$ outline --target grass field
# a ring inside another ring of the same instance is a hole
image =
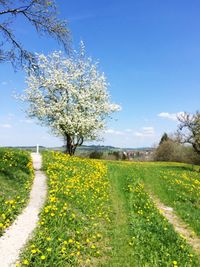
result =
[[[34,238],[31,241],[24,252],[22,258],[22,265],[41,266],[58,266],[95,266],[100,262],[106,261],[106,256],[109,250],[109,240],[106,235],[110,226],[111,218],[111,214],[110,185],[108,180],[106,167],[101,162],[90,160],[81,159],[57,153],[44,153],[44,168],[49,178],[48,187],[49,185],[49,192],[47,201],[45,207],[40,216],[40,222]]]
[[[116,188],[120,203],[123,211],[119,213],[121,220],[117,218],[114,225],[112,242],[113,252],[110,259],[105,266],[187,266],[200,266],[198,259],[192,251],[190,247],[186,244],[185,240],[175,233],[173,228],[160,213],[155,207],[146,191],[146,186],[145,179],[139,174],[143,172],[143,164],[135,164],[111,162],[108,165],[109,179]],[[117,223],[121,221],[122,225]],[[151,170],[149,166],[149,174]],[[124,232],[120,230],[124,228]],[[113,203],[116,203],[115,198]]]
[[[200,225],[199,221],[200,215],[200,173],[192,169],[190,165],[177,163],[134,163],[130,165],[126,166],[132,170],[132,175],[137,178],[145,184],[145,189],[157,196],[158,196],[161,201],[168,206],[172,207],[176,212],[194,231],[200,237]]]
[[[0,152],[0,237],[4,231],[12,222],[21,211],[26,204],[28,198],[33,176],[33,172],[31,160],[29,153],[24,151],[8,149],[2,149],[1,147]]]
[[[152,266],[195,267],[200,266],[198,258],[183,238],[175,232],[173,228],[154,205],[147,191],[157,195],[162,201],[174,207],[183,218],[184,205],[191,205],[189,216],[193,219],[198,213],[198,207],[196,203],[196,189],[192,184],[198,184],[199,174],[190,170],[187,165],[162,163],[129,163],[98,161],[71,157],[58,153],[44,153],[44,169],[49,179],[48,183],[49,191],[47,202],[40,216],[39,225],[32,239],[21,256],[21,266],[56,266],[60,267],[71,266],[124,266]],[[176,194],[186,197],[187,202],[178,196],[179,202],[171,197]],[[196,222],[189,223],[197,233],[198,226]],[[182,186],[182,180],[189,186]],[[171,196],[168,191],[171,190]]]

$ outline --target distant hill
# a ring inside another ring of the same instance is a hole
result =
[[[77,151],[150,151],[155,149],[151,147],[127,148],[121,148],[112,146],[96,145],[83,145],[79,147],[78,146]],[[25,150],[29,150],[33,151],[36,150],[36,146],[5,146],[8,148],[16,148]],[[39,149],[42,150],[55,150],[62,151],[64,150],[64,146],[58,147],[51,147],[39,146]]]

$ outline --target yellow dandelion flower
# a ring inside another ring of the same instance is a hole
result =
[[[29,262],[26,258],[23,262],[24,265],[29,265]]]

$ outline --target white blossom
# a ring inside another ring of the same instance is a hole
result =
[[[85,140],[93,140],[97,138],[100,131],[105,129],[106,117],[112,112],[120,110],[120,106],[115,104],[110,103],[110,97],[107,90],[108,86],[105,75],[100,73],[97,68],[98,64],[92,62],[91,58],[86,58],[84,45],[81,41],[81,48],[79,53],[76,53],[72,56],[67,58],[60,52],[53,52],[50,56],[41,55],[37,55],[39,69],[39,73],[34,70],[27,72],[27,77],[26,81],[28,86],[22,99],[30,104],[27,110],[28,116],[35,117],[44,125],[50,127],[55,134],[63,136],[71,143],[75,150],[76,146],[81,144]]]

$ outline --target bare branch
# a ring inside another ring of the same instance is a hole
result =
[[[184,143],[188,143],[192,145],[195,151],[199,154],[200,154],[200,114],[197,110],[196,114],[190,114],[185,112],[185,113],[180,115],[178,118],[180,125],[177,127],[179,128],[178,132],[181,137],[181,142]]]
[[[3,41],[4,45],[7,49],[7,51],[2,48],[0,52],[0,61],[8,61],[15,65],[19,64],[21,67],[25,62],[29,65],[34,58],[33,54],[27,51],[23,46],[18,40],[15,35],[14,31],[11,27],[14,23],[18,16],[22,16],[26,22],[30,23],[36,30],[40,35],[47,35],[57,40],[61,44],[68,53],[70,52],[70,44],[71,46],[70,35],[66,21],[58,19],[57,14],[56,6],[54,0],[49,1],[41,0],[21,0],[17,1],[17,5],[22,4],[18,7],[14,1],[9,1],[0,0],[0,9],[1,7],[0,15],[3,19],[5,14],[5,19],[0,25],[0,32],[4,37]]]

